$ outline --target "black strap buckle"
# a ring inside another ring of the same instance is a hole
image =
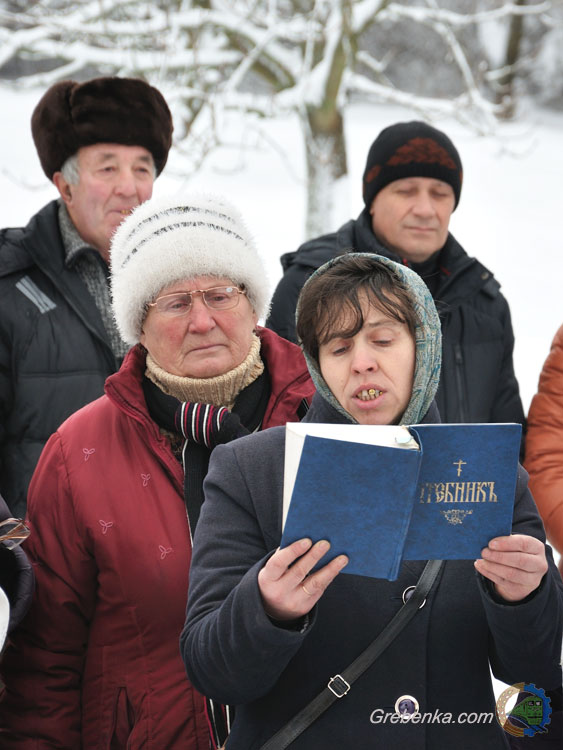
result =
[[[327,686],[331,691],[337,698],[341,698],[345,696],[349,691],[351,687],[349,683],[340,675],[337,675],[331,678]]]

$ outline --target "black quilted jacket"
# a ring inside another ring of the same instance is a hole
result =
[[[508,304],[500,291],[500,285],[489,270],[474,258],[469,257],[451,233],[440,255],[440,279],[434,297],[442,323],[443,355],[440,386],[436,399],[443,422],[517,422],[524,425],[525,419],[513,365],[514,338]],[[304,244],[295,252],[284,254],[281,259],[284,274],[274,294],[271,311],[266,326],[290,340],[295,341],[295,307],[300,290],[311,273],[334,256],[348,250],[376,253],[401,263],[400,258],[380,244],[371,230],[369,215],[364,211],[359,217],[344,224],[337,232],[314,239]]]
[[[112,351],[97,307],[78,274],[64,265],[64,250],[57,219],[58,205],[54,200],[34,215],[25,228],[5,229],[0,232],[0,490],[14,515],[25,515],[27,487],[44,444],[64,419],[79,408],[102,395],[105,378],[120,367]]]

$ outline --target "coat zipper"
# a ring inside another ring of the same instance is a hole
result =
[[[459,411],[459,422],[466,422],[466,414],[465,405],[466,395],[463,383],[463,366],[464,364],[462,351],[460,343],[456,343],[454,348],[455,370],[455,379],[457,388]]]

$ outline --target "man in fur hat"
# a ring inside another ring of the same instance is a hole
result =
[[[365,207],[357,219],[348,221],[334,233],[310,240],[296,251],[281,256],[284,275],[275,291],[267,327],[295,342],[295,307],[301,287],[312,272],[334,256],[349,250],[379,254],[412,268],[423,278],[434,299],[441,318],[443,339],[443,362],[437,400],[442,420],[448,422],[524,422],[524,414],[513,366],[514,339],[509,308],[492,273],[474,258],[469,257],[449,231],[450,216],[459,203],[462,183],[462,163],[456,147],[445,133],[421,121],[394,123],[380,133],[370,147],[363,177],[363,196]]]
[[[33,216],[26,227],[0,231],[0,490],[15,516],[25,515],[27,487],[42,448],[51,433],[74,411],[101,395],[106,377],[117,370],[128,347],[120,337],[111,313],[108,279],[109,246],[114,230],[133,208],[151,197],[154,181],[166,164],[173,128],[171,114],[161,92],[138,78],[101,77],[81,83],[66,80],[49,87],[32,113],[32,133],[43,170],[60,195]]]

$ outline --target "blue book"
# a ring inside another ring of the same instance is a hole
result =
[[[286,425],[286,441],[282,547],[302,537],[330,540],[331,548],[321,564],[341,553],[346,553],[351,561],[342,572],[396,580],[402,560],[449,559],[476,559],[491,538],[510,533],[519,454],[521,426],[517,424],[459,424],[416,425],[412,427],[292,423]]]

